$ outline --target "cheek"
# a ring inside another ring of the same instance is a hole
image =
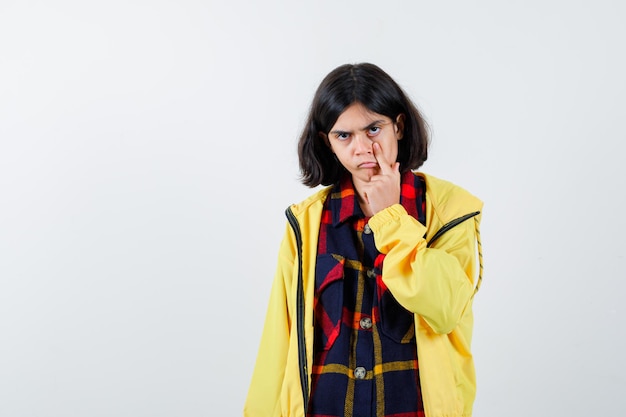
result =
[[[388,146],[389,151],[388,156],[389,160],[397,161],[398,151],[398,142],[395,138]]]
[[[336,151],[335,154],[336,159],[343,165],[345,166],[346,158],[346,153],[341,151]]]

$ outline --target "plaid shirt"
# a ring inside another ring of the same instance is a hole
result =
[[[316,267],[314,312],[315,318],[315,335],[311,393],[307,417],[362,417],[366,416],[389,417],[424,417],[420,386],[413,314],[400,306],[384,284],[381,276],[384,257],[375,247],[373,234],[359,205],[351,179],[348,175],[334,187],[324,207],[320,229]],[[402,175],[400,202],[411,216],[425,225],[425,184],[423,179],[409,171]]]

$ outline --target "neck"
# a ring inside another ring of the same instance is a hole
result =
[[[370,217],[374,215],[370,205],[362,189],[363,182],[356,179],[352,176],[352,180],[360,207],[366,217]]]

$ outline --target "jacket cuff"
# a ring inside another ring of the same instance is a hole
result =
[[[368,223],[374,232],[378,230],[386,223],[393,221],[399,221],[403,215],[408,215],[404,207],[400,204],[395,204],[380,211],[370,218]]]
[[[416,235],[422,237],[426,231],[426,227],[410,216],[401,204],[395,204],[382,210],[371,217],[368,223],[375,235],[380,232],[393,232],[402,226],[407,227],[415,227],[420,230],[415,231]]]

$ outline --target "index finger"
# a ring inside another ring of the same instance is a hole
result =
[[[387,159],[382,150],[382,148],[379,143],[375,142],[373,145],[374,152],[374,156],[377,161],[380,168],[382,174],[388,174],[392,172],[395,161],[393,163],[388,160]]]

